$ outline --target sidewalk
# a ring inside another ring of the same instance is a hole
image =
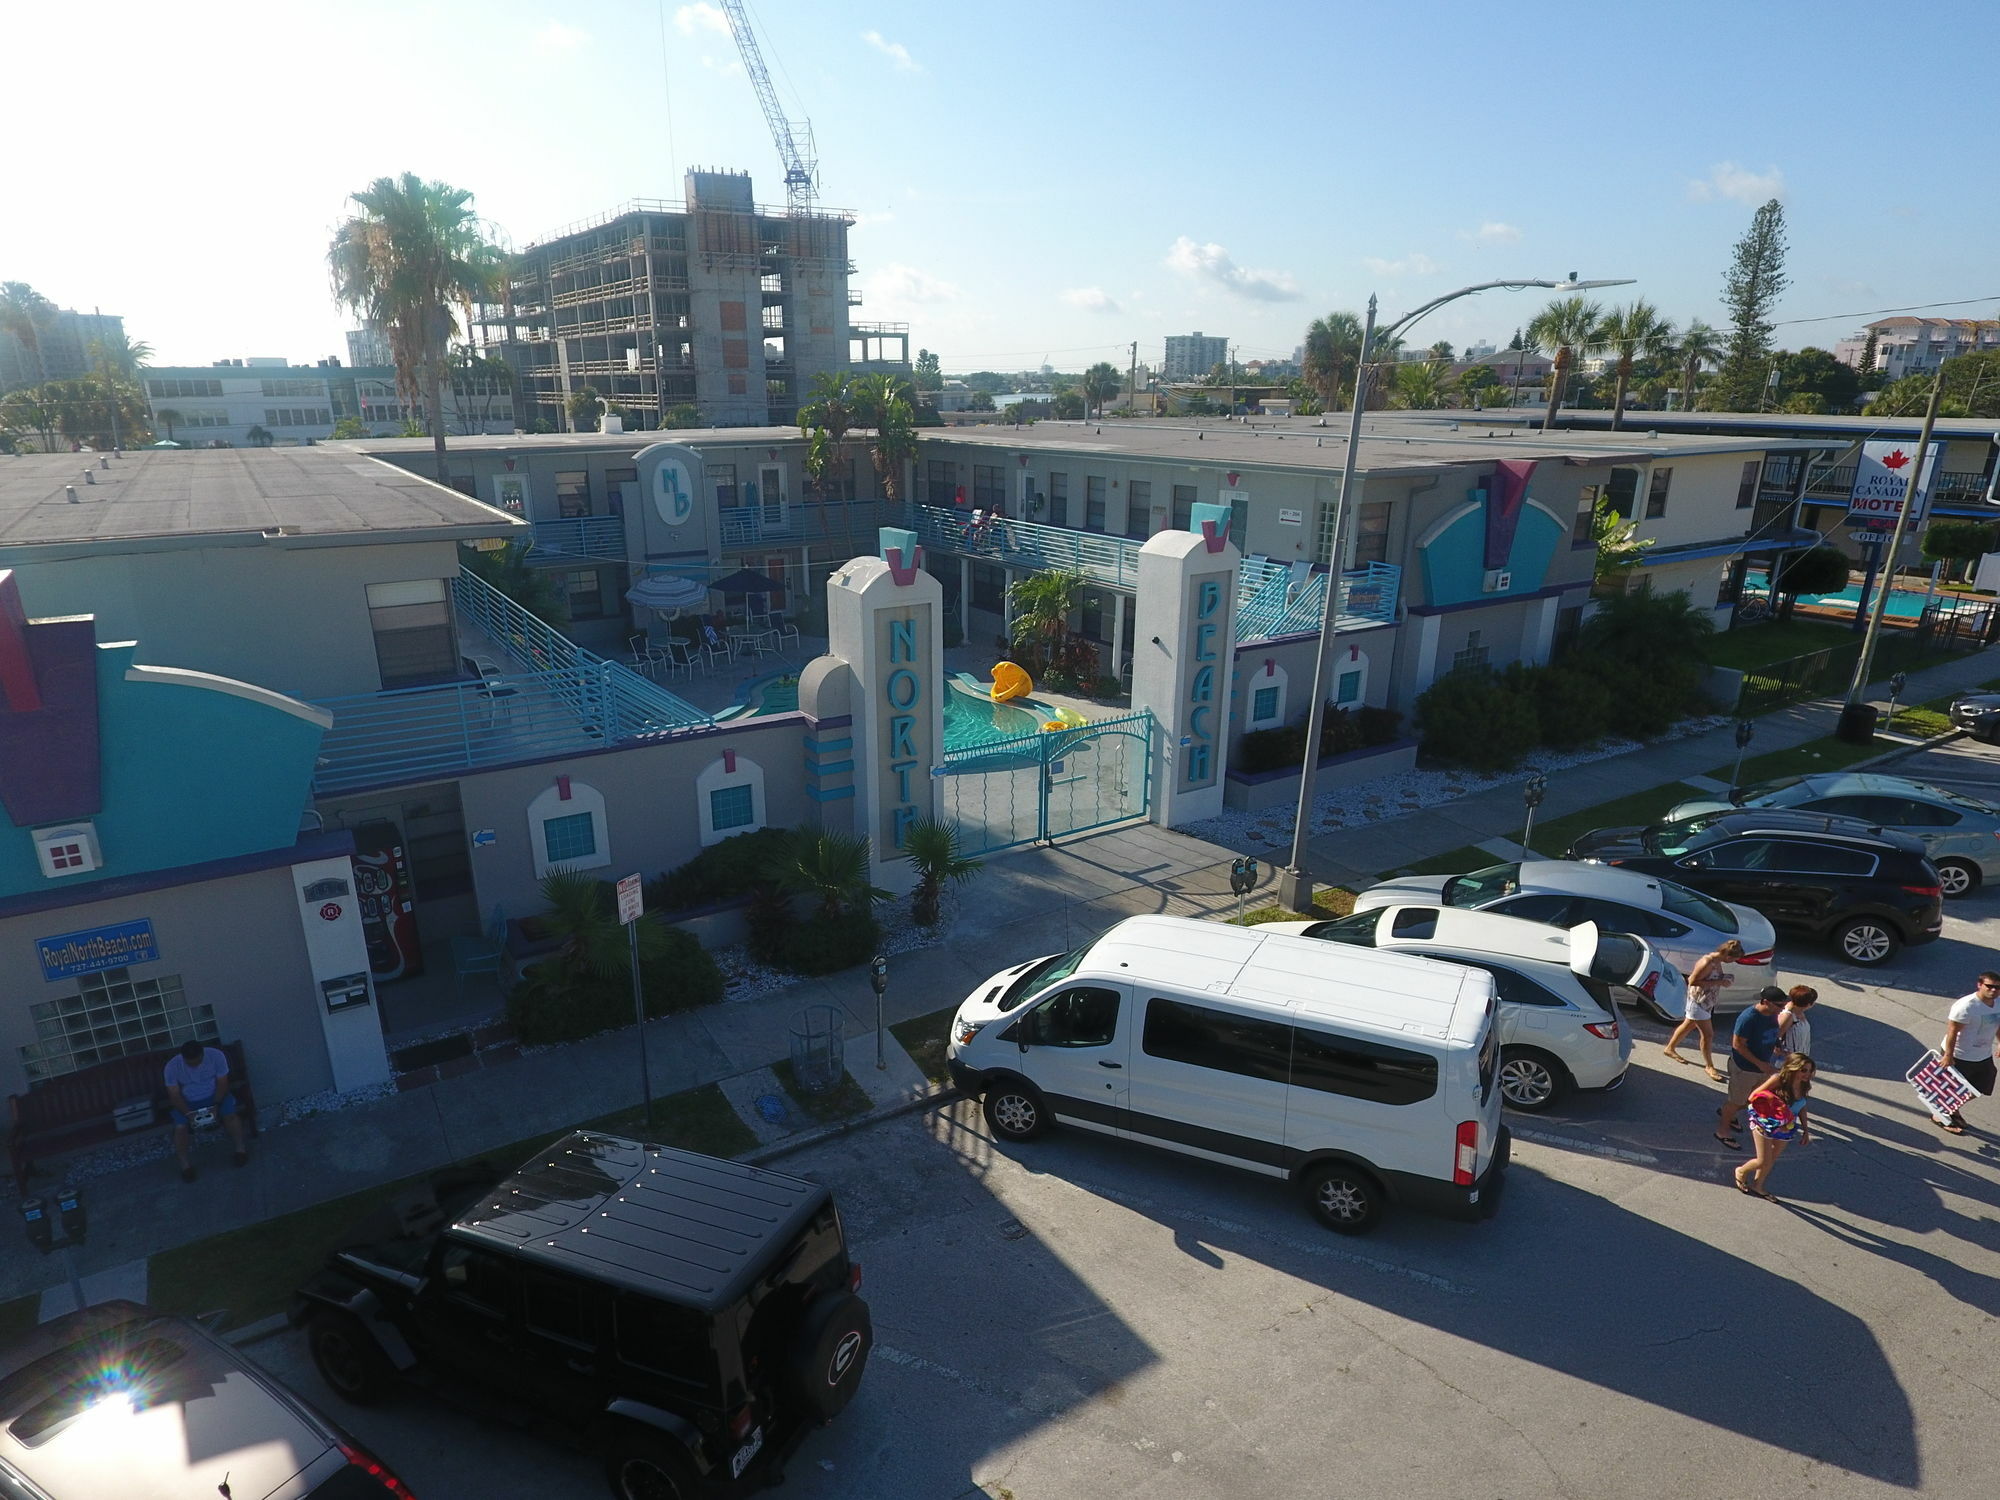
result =
[[[218,1150],[198,1155],[199,1180],[183,1185],[167,1161],[152,1161],[92,1178],[86,1185],[92,1231],[79,1265],[85,1275],[122,1269],[162,1250],[275,1217],[637,1105],[641,1086],[630,1028],[472,1068],[374,1103],[303,1120],[259,1136],[248,1168],[234,1171]],[[954,1005],[990,974],[1028,958],[1073,947],[1129,914],[1224,916],[1235,910],[1227,876],[1234,850],[1142,823],[1050,848],[1025,849],[989,859],[964,893],[963,910],[941,943],[892,958],[883,1018],[887,1025]],[[875,995],[860,969],[649,1023],[644,1034],[656,1096],[717,1083],[764,1147],[794,1135],[756,1116],[755,1100],[771,1091],[770,1066],[789,1056],[790,1028],[802,1006],[834,1003],[848,1016],[848,1070],[879,1110],[922,1095],[922,1075],[892,1035],[886,1038],[887,1070],[874,1068]],[[1366,885],[1388,870],[1518,832],[1522,812],[1518,785],[1503,785],[1440,807],[1328,836],[1313,844],[1314,872],[1321,881]],[[1699,738],[1658,745],[1569,770],[1552,781],[1540,816],[1553,817],[1728,764],[1735,750],[1727,727]],[[1784,709],[1759,720],[1753,754],[1787,748],[1832,732],[1840,704],[1832,700]],[[0,1241],[0,1302],[62,1282],[62,1261],[37,1255],[19,1234]],[[1911,675],[1903,702],[1922,702],[2000,676],[2000,660],[1981,652]],[[1252,905],[1267,901],[1276,870],[1266,863]]]

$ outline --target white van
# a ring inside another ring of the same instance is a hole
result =
[[[1056,1121],[1296,1182],[1323,1223],[1343,1233],[1365,1233],[1390,1201],[1462,1218],[1485,1217],[1496,1208],[1510,1147],[1500,1116],[1498,1009],[1490,973],[1402,954],[1347,948],[1312,939],[1184,918],[1145,916],[1122,921],[1085,948],[1019,965],[993,976],[959,1007],[947,1046],[951,1078],[967,1096],[980,1097],[996,1137],[1025,1142]]]

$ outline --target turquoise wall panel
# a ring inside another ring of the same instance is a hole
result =
[[[1525,506],[1519,519],[1507,567],[1512,579],[1508,590],[1489,593],[1484,588],[1485,522],[1480,509],[1468,510],[1418,550],[1424,579],[1426,605],[1438,607],[1535,593],[1545,586],[1550,564],[1567,529],[1547,512],[1531,504]]]

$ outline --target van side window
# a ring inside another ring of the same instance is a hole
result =
[[[1437,1065],[1434,1059],[1423,1054],[1322,1030],[1299,1027],[1294,1032],[1292,1081],[1296,1086],[1392,1105],[1409,1105],[1431,1097],[1437,1089]]]
[[[1282,1083],[1287,1080],[1290,1064],[1290,1027],[1286,1024],[1155,997],[1148,1000],[1142,1049],[1149,1056]]]
[[[1045,1046],[1090,1047],[1107,1045],[1114,1039],[1121,996],[1118,991],[1103,987],[1077,986],[1063,991],[1038,1004],[1030,1016],[1032,1030],[1027,1040]]]

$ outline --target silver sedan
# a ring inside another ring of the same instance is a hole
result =
[[[2000,877],[2000,808],[1958,792],[1919,781],[1870,773],[1823,773],[1775,780],[1747,787],[1730,799],[1691,799],[1672,808],[1666,816],[1669,821],[1727,809],[1732,805],[1754,808],[1785,808],[1851,817],[1918,838],[1938,871],[1943,894],[1950,899],[1969,895],[1988,879]]]

